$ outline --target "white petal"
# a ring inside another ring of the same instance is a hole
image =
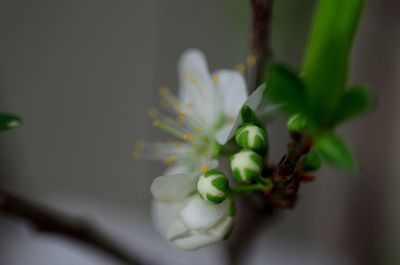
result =
[[[248,97],[246,85],[243,75],[236,71],[228,70],[220,70],[215,73],[215,75],[217,78],[215,84],[218,94],[225,116],[231,118],[235,118],[240,111],[241,107]]]
[[[177,248],[188,251],[189,250],[195,250],[202,247],[216,242],[220,240],[220,238],[213,235],[201,234],[193,234],[189,236],[179,239],[176,240],[172,242]]]
[[[272,103],[262,108],[260,108],[257,114],[260,121],[267,125],[277,118],[278,114],[278,113],[281,109],[283,105],[279,104],[272,104]]]
[[[173,220],[168,227],[167,231],[166,236],[168,240],[175,240],[173,239],[183,235],[189,231],[188,229],[180,218],[177,218]]]
[[[209,170],[217,168],[219,164],[218,160],[212,160],[207,158],[201,157],[203,158],[198,158],[197,164],[198,162],[198,167],[196,168],[197,172],[200,172],[202,168],[208,168]]]
[[[190,230],[195,229],[209,229],[221,220],[227,213],[228,205],[227,200],[217,205],[206,202],[197,195],[189,201],[185,207],[183,207],[179,214],[185,224]]]
[[[198,116],[204,127],[208,130],[212,129],[219,117],[220,110],[217,99],[217,93],[211,78],[207,63],[203,53],[198,50],[191,49],[184,52],[178,64],[178,70],[180,82],[180,89],[179,96],[181,101],[185,104],[191,102],[194,115]]]
[[[231,230],[233,226],[234,222],[234,218],[232,217],[227,216],[226,218],[222,220],[219,224],[211,228],[208,232],[213,235],[221,239],[223,239]]]
[[[254,91],[244,103],[241,107],[245,105],[249,106],[253,111],[257,112],[260,106],[266,90],[266,88],[265,84],[262,84]],[[241,116],[239,112],[234,122],[234,125],[231,130],[227,138],[228,140],[232,138],[234,135],[238,127],[241,125],[243,121]]]
[[[264,82],[263,84],[258,87],[248,98],[244,103],[243,105],[246,105],[250,107],[255,111],[258,109],[263,99],[264,95],[264,94],[266,91],[266,86]]]
[[[196,183],[199,173],[183,173],[181,174],[167,175],[155,178],[151,186],[151,192],[155,199],[159,201],[172,201],[181,200],[185,198],[190,193],[195,190]]]
[[[193,170],[191,165],[187,163],[180,163],[178,162],[170,166],[165,170],[163,175],[170,175],[184,173],[192,172]]]
[[[152,221],[154,225],[157,229],[164,237],[168,238],[168,233],[172,233],[171,225],[174,221],[178,219],[178,213],[186,203],[186,200],[179,201],[175,202],[159,202],[153,199],[151,206],[151,213]]]
[[[233,127],[234,127],[235,123],[233,122],[227,122],[224,126],[217,130],[215,137],[215,138],[219,144],[224,145],[228,140]]]

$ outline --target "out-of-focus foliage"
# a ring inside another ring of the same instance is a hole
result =
[[[337,125],[356,116],[371,107],[372,98],[367,90],[360,86],[348,88],[347,79],[352,44],[364,4],[364,0],[321,0],[316,13],[312,30],[309,37],[308,46],[301,71],[296,71],[287,66],[277,63],[273,63],[268,66],[266,76],[266,81],[271,91],[269,95],[271,100],[283,104],[286,112],[291,115],[301,115],[306,121],[306,125],[302,132],[312,137],[316,143],[316,148],[323,158],[334,165],[347,169],[356,169],[356,161],[344,142],[339,136],[335,135],[333,131]]]
[[[0,132],[17,127],[22,123],[22,119],[19,117],[15,115],[7,113],[0,113]]]

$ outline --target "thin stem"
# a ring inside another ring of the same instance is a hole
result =
[[[238,194],[249,191],[263,191],[265,188],[265,186],[257,183],[258,184],[244,185],[237,185],[230,188],[232,194]]]
[[[270,28],[271,23],[272,13],[273,0],[251,0],[252,13],[253,17],[252,26],[251,53],[256,58],[256,62],[249,76],[249,80],[251,80],[253,84],[249,89],[253,91],[253,90],[263,82],[264,70],[265,65],[272,56],[272,50],[270,44]]]
[[[127,252],[122,248],[108,236],[86,220],[71,216],[30,201],[10,192],[0,188],[0,214],[12,218],[18,218],[31,224],[32,228],[39,232],[58,235],[66,237],[87,245],[109,255],[124,264],[133,265],[138,265],[143,264],[137,257]]]
[[[235,194],[239,194],[244,192],[253,191],[266,191],[272,189],[273,186],[273,182],[269,179],[264,179],[262,183],[250,184],[241,184],[231,187],[231,193],[235,195]]]

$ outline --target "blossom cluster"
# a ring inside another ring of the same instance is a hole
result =
[[[242,72],[235,70],[219,70],[211,74],[204,56],[199,50],[186,50],[179,60],[178,69],[180,85],[178,96],[174,96],[165,86],[160,89],[161,101],[167,115],[152,107],[148,114],[154,119],[154,125],[175,137],[176,141],[160,142],[151,144],[139,143],[134,156],[165,161],[167,167],[163,176],[155,178],[151,186],[151,192],[154,198],[152,205],[152,212],[154,224],[165,238],[176,247],[183,250],[193,250],[218,241],[226,237],[233,228],[235,216],[234,194],[242,189],[246,189],[246,185],[253,189],[263,189],[268,187],[266,181],[260,177],[263,169],[263,156],[268,146],[267,135],[263,127],[255,122],[245,121],[241,112],[245,107],[259,118],[267,117],[272,108],[265,108],[261,102],[266,89],[264,84],[256,89],[250,96]],[[233,179],[245,186],[232,186],[228,177],[219,167],[218,158],[224,154],[230,155],[230,162]],[[228,145],[233,142],[236,151],[229,151]]]

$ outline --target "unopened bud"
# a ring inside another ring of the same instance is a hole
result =
[[[256,150],[260,150],[264,149],[267,145],[267,137],[265,131],[261,128],[257,126],[251,124],[247,124],[237,130],[235,134],[235,140],[238,145],[244,148],[249,149]]]
[[[220,203],[226,199],[229,189],[229,182],[226,176],[221,172],[217,170],[210,170],[199,177],[197,184],[197,189],[200,195],[205,201],[216,204]]]
[[[253,151],[249,150],[243,150],[231,157],[231,163],[230,163],[234,179],[240,182],[247,183],[252,182],[256,178],[261,175],[263,167],[263,162],[262,157]]]
[[[287,122],[287,127],[290,132],[300,132],[304,130],[306,126],[306,119],[303,115],[299,114],[295,114],[290,117]]]
[[[314,171],[319,169],[321,165],[321,161],[320,158],[316,152],[317,151],[311,150],[303,157],[301,162],[305,171]]]

